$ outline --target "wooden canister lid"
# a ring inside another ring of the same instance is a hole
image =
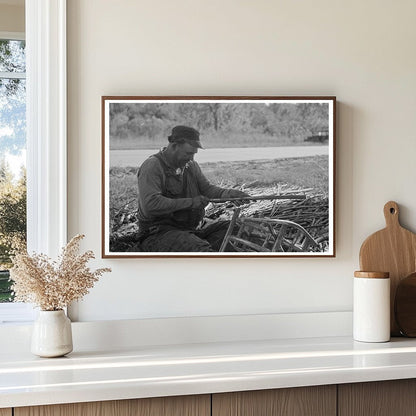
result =
[[[364,271],[355,271],[354,273],[354,277],[361,278],[382,278],[384,279],[389,278],[389,272],[371,271],[372,272]]]

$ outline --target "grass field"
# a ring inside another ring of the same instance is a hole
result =
[[[285,184],[307,188],[314,188],[317,193],[328,193],[328,156],[313,156],[315,157],[294,158],[271,160],[262,160],[235,162],[205,163],[200,165],[202,170],[207,178],[213,183],[222,186],[238,187],[251,185],[255,182],[258,187],[267,187],[281,184]]]
[[[328,156],[315,156],[311,157],[270,160],[260,160],[240,162],[229,162],[205,163],[200,165],[202,170],[211,183],[224,187],[246,187],[248,192],[250,187],[263,188],[268,188],[285,184],[302,188],[313,188],[313,193],[317,195],[328,195]],[[137,181],[135,168],[115,168],[110,170],[110,232],[116,232],[121,228],[136,221],[137,199]]]

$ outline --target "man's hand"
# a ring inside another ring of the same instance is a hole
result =
[[[191,208],[194,209],[199,209],[204,208],[208,205],[209,201],[210,200],[206,197],[202,195],[192,198],[192,203]]]
[[[244,204],[251,202],[247,199],[243,199],[248,197],[250,197],[250,195],[240,190],[234,189],[229,189],[231,190],[227,190],[227,197],[232,198],[240,198],[243,200],[239,201],[232,201],[236,206]]]
[[[250,197],[250,195],[245,192],[244,192],[240,190],[234,189],[229,189],[231,190],[227,190],[227,197],[234,198],[241,198]]]

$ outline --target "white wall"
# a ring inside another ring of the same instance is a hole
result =
[[[24,4],[19,5],[3,4],[0,3],[0,32],[25,32],[25,15]]]
[[[91,320],[232,314],[278,313],[352,310],[352,272],[358,268],[358,252],[364,238],[384,225],[383,204],[394,199],[400,204],[402,224],[416,232],[416,144],[416,26],[414,22],[416,3],[412,0],[389,1],[385,0],[352,0],[345,2],[330,0],[256,0],[185,0],[148,2],[132,0],[69,0],[68,18],[69,236],[79,232],[87,234],[83,248],[93,249],[98,259],[92,266],[111,266],[114,272],[104,276],[92,291],[72,312],[73,318],[83,321]],[[101,246],[100,198],[101,164],[100,96],[105,95],[336,95],[338,100],[336,209],[337,257],[332,259],[133,259],[100,260]]]

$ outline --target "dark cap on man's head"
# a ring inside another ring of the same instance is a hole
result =
[[[195,147],[202,148],[202,146],[199,137],[199,132],[195,129],[191,127],[185,126],[175,126],[172,130],[171,134],[168,138],[169,142],[173,142],[184,141],[190,144]]]

